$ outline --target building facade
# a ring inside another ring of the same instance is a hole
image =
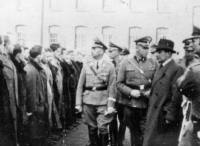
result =
[[[90,51],[89,47],[92,39],[97,36],[101,38],[106,44],[111,40],[117,41],[120,45],[128,48],[133,52],[135,47],[134,40],[145,35],[149,35],[153,37],[153,42],[156,43],[161,37],[169,38],[175,41],[176,50],[180,51],[180,56],[182,52],[182,40],[186,37],[190,36],[192,32],[192,26],[195,25],[200,26],[200,0],[179,0],[181,1],[173,0],[5,0],[1,0],[0,10],[1,14],[0,19],[1,20],[0,27],[0,34],[4,35],[5,34],[10,36],[13,40],[13,42],[23,44],[26,46],[30,47],[35,44],[41,44],[45,47],[48,47],[52,43],[57,42],[68,49],[75,49],[79,51],[88,53]]]

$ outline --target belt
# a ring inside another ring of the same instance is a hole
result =
[[[126,85],[132,89],[135,89],[140,90],[140,86],[138,85],[132,85],[128,84]],[[146,90],[150,89],[150,85],[145,85],[144,88],[144,90]]]
[[[107,90],[107,86],[103,86],[97,87],[90,86],[88,87],[83,88],[86,90],[94,91],[98,91]]]
[[[126,85],[132,89],[135,89],[140,90],[140,87],[136,85]]]

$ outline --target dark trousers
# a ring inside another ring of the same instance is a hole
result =
[[[123,144],[123,142],[125,135],[126,126],[124,120],[123,121],[124,115],[124,108],[125,106],[119,103],[116,103],[117,114],[114,118],[110,125],[110,132],[111,146],[116,146],[114,145],[122,146]],[[118,126],[118,121],[116,120],[119,120],[119,124]]]
[[[200,140],[197,136],[198,131],[200,131],[200,119],[196,118],[197,117],[192,117],[193,125],[192,141],[192,146],[199,146],[200,144]]]
[[[126,106],[124,109],[124,120],[130,131],[131,139],[131,146],[142,146],[144,130],[144,127],[146,119],[146,109],[135,108]]]

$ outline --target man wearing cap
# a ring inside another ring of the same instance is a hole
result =
[[[199,146],[200,144],[200,112],[199,108],[200,104],[200,50],[195,50],[192,56],[192,60],[190,57],[190,63],[188,67],[186,69],[183,75],[179,78],[178,83],[180,93],[189,101],[185,104],[190,105],[190,107],[188,106],[187,113],[189,118],[187,120],[188,123],[183,123],[186,127],[185,126],[186,129],[182,135],[181,133],[181,136],[179,140],[179,146]]]
[[[117,111],[117,115],[113,120],[110,126],[111,139],[112,145],[112,146],[116,146],[118,142],[118,146],[121,146],[125,135],[126,126],[125,125],[123,122],[123,110],[124,106],[120,99],[121,97],[121,96],[120,92],[119,92],[116,87],[116,101],[115,106]],[[120,55],[121,53],[124,49],[120,46],[119,46],[112,42],[109,43],[109,48],[108,53],[109,51],[109,57],[111,58],[114,65],[115,66],[116,74],[118,74],[120,64],[122,60],[122,57]],[[118,132],[117,116],[119,120],[119,130]]]
[[[151,82],[155,71],[156,66],[155,62],[151,59],[147,58],[148,53],[149,49],[149,44],[152,40],[151,37],[146,36],[135,41],[136,43],[136,53],[135,55],[131,55],[123,60],[120,66],[117,79],[117,87],[121,93],[122,95],[121,101],[124,105],[124,115],[123,122],[127,125],[130,130],[131,138],[131,146],[142,146],[144,127],[146,113],[148,105],[148,101],[149,91],[151,86]]]
[[[113,113],[114,113],[115,91],[114,87],[116,78],[115,69],[112,63],[104,58],[104,53],[107,48],[99,39],[95,39],[93,44],[91,52],[92,58],[87,60],[84,64],[81,72],[78,84],[76,96],[76,108],[79,112],[83,111],[84,119],[87,126],[88,124],[89,140],[89,146],[108,146],[108,124],[112,121]]]
[[[156,48],[156,55],[159,65],[156,70],[152,83],[151,93],[149,99],[149,105],[147,115],[147,120],[145,130],[143,146],[176,146],[178,141],[179,129],[179,120],[181,119],[179,115],[181,113],[180,111],[181,97],[179,93],[178,95],[176,83],[178,77],[183,73],[183,68],[178,65],[175,62],[172,58],[172,54],[175,53],[174,48],[174,42],[170,40],[166,39],[161,39],[158,44]]]
[[[29,139],[31,146],[44,146],[45,144],[45,139],[47,135],[48,129],[47,125],[48,121],[48,103],[46,89],[46,76],[44,71],[41,66],[40,62],[40,58],[42,50],[42,47],[38,45],[31,47],[29,61],[25,67],[26,74],[25,78],[26,82],[26,99],[27,97],[26,103],[26,107],[28,119],[28,124],[29,132],[28,134],[30,139]]]

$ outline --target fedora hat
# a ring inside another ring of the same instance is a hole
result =
[[[174,53],[176,53],[176,51],[174,49],[174,42],[170,40],[166,39],[160,39],[157,46],[156,47],[156,51],[155,49],[156,52],[162,50]]]

